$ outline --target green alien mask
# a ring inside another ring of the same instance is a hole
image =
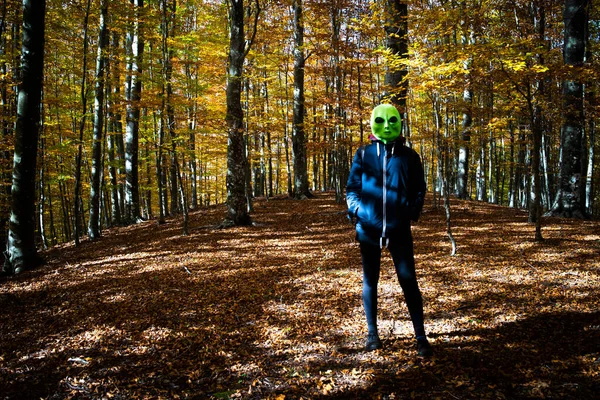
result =
[[[392,104],[381,104],[373,109],[371,119],[371,129],[374,136],[378,139],[385,143],[395,140],[400,134],[402,128],[402,124],[398,110]]]

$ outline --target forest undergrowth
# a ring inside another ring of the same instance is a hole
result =
[[[335,203],[333,193],[318,193],[315,199],[298,201],[282,198],[257,200],[252,216],[256,226],[216,229],[226,213],[222,205],[190,213],[190,235],[182,236],[181,219],[171,219],[163,226],[151,221],[105,231],[100,241],[58,246],[42,253],[48,263],[36,270],[0,280],[0,399],[174,399],[178,398],[251,399],[375,398],[504,399],[543,398],[584,399],[596,397],[600,391],[600,222],[543,218],[545,242],[534,242],[534,228],[523,211],[471,201],[453,200],[453,230],[459,253],[452,258],[442,208],[434,209],[430,197],[421,220],[413,228],[418,275],[425,303],[426,325],[435,353],[430,359],[417,356],[407,311],[388,255],[384,256],[379,292],[380,331],[385,348],[372,352],[363,352],[365,325],[361,301],[360,252],[343,206]]]

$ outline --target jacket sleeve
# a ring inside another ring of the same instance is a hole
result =
[[[414,221],[418,221],[423,208],[426,191],[426,185],[423,168],[420,156],[415,151],[411,171],[412,203],[414,208],[411,218]]]
[[[362,148],[358,148],[354,157],[346,187],[346,198],[348,211],[349,218],[356,217],[357,212],[360,204],[362,187]]]

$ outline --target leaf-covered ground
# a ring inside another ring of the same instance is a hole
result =
[[[321,193],[313,200],[299,201],[284,199],[256,200],[253,216],[257,226],[214,230],[225,214],[222,206],[192,212],[190,236],[181,235],[181,220],[173,219],[163,226],[151,221],[106,232],[98,242],[85,242],[78,248],[68,244],[43,253],[49,263],[38,270],[0,280],[0,399],[242,398],[247,399],[377,398],[502,399],[543,398],[588,399],[600,394],[600,223],[544,218],[544,243],[533,242],[534,229],[524,212],[476,202],[453,202],[453,223],[459,254],[451,258],[443,214],[428,204],[422,219],[414,228],[418,275],[425,301],[426,325],[436,354],[428,360],[417,357],[408,316],[389,256],[384,257],[380,290],[380,330],[385,348],[374,352],[363,352],[365,326],[361,301],[360,254],[342,205],[335,204],[333,194]]]

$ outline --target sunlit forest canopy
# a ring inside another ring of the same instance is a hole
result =
[[[406,1],[407,15],[399,20],[407,29],[385,29],[390,17],[389,1],[341,0],[304,0],[304,125],[307,169],[311,190],[343,190],[352,157],[358,146],[369,141],[371,109],[400,88],[407,88],[403,136],[422,156],[430,192],[439,197],[443,180],[448,179],[451,192],[460,197],[523,208],[530,208],[535,176],[539,176],[539,202],[545,211],[551,209],[558,198],[561,158],[561,132],[569,111],[562,94],[567,80],[583,83],[584,120],[580,152],[586,212],[598,216],[599,171],[595,167],[598,74],[597,56],[600,39],[600,21],[595,1],[585,2],[587,21],[584,63],[569,66],[564,60],[565,32],[564,1]],[[138,171],[140,216],[144,218],[181,214],[183,205],[192,209],[226,201],[227,148],[226,99],[230,30],[229,1],[157,0],[134,2],[89,0],[67,1],[47,0],[41,135],[38,154],[37,217],[40,242],[49,245],[74,239],[75,224],[87,225],[91,179],[97,55],[105,55],[104,102],[101,106],[106,114],[101,133],[102,165],[100,207],[102,228],[121,223],[125,199],[125,127],[131,121],[128,106],[140,110],[135,122],[139,127]],[[274,1],[246,1],[245,25],[248,42],[256,20],[256,33],[245,59],[242,80],[243,135],[248,159],[247,193],[250,198],[292,193],[292,125],[294,90],[294,17],[292,0]],[[14,121],[19,70],[22,10],[20,1],[4,0],[0,33],[0,70],[3,190],[0,199],[3,217],[8,219]],[[98,53],[101,6],[107,6],[108,44]],[[407,53],[393,54],[387,44],[396,35],[407,44]],[[386,86],[385,74],[401,70],[403,80],[395,87]],[[140,98],[128,98],[127,88],[132,81],[141,84]],[[75,195],[75,171],[81,169],[81,198]],[[138,43],[144,54],[133,50]],[[76,162],[81,143],[80,165]]]

